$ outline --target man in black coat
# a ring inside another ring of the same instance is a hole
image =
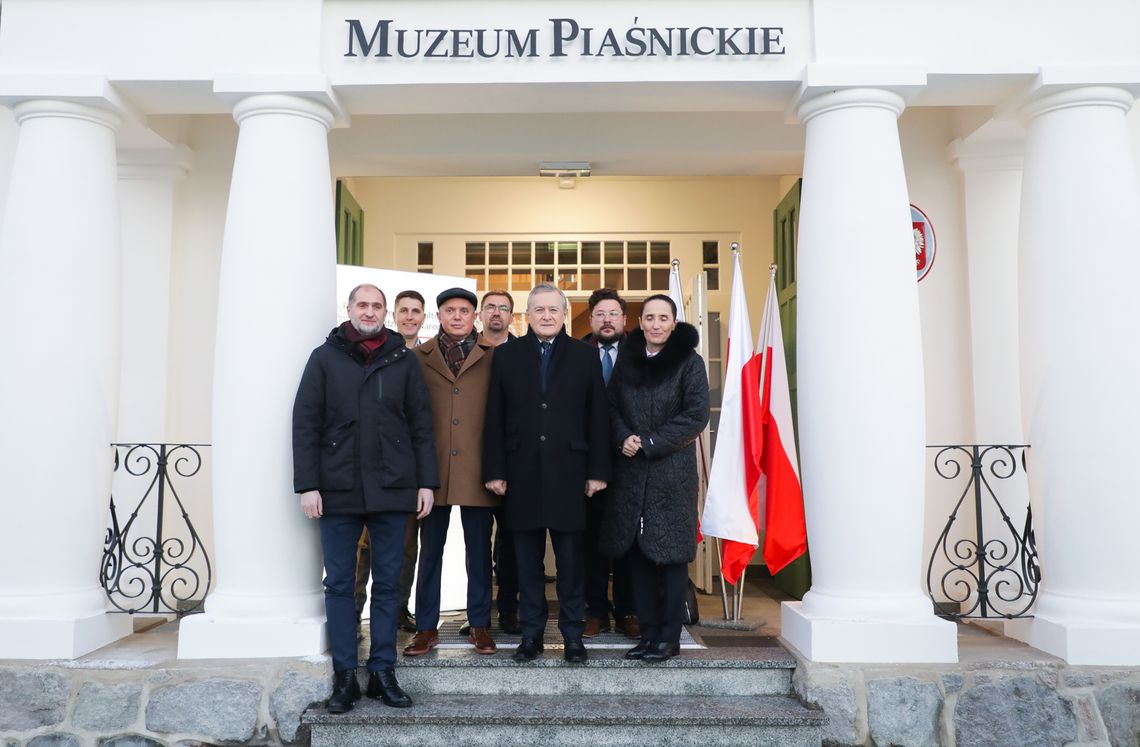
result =
[[[430,403],[421,370],[399,336],[385,329],[386,301],[381,290],[371,285],[360,285],[350,293],[348,305],[349,321],[334,329],[323,344],[313,351],[302,376],[293,410],[294,487],[305,515],[319,521],[325,572],[325,606],[334,672],[333,692],[326,705],[331,713],[346,713],[361,696],[357,678],[356,613],[354,596],[357,543],[365,526],[372,544],[371,643],[367,695],[398,708],[413,704],[394,677],[396,630],[404,533],[410,512],[424,517],[433,507],[433,489],[439,486]]]
[[[565,334],[564,324],[570,306],[564,294],[554,285],[542,283],[530,292],[527,308],[529,334],[498,347],[493,360],[485,426],[483,471],[487,488],[504,498],[504,517],[507,528],[513,533],[519,570],[521,642],[513,658],[529,662],[541,653],[548,610],[545,596],[543,563],[547,530],[556,556],[560,630],[565,642],[564,658],[577,664],[588,659],[582,640],[584,607],[584,576],[582,536],[586,523],[586,500],[607,485],[610,476],[611,456],[607,397],[595,349]]]

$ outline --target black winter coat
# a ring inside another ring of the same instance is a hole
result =
[[[694,442],[709,421],[709,391],[704,362],[694,349],[699,339],[696,328],[681,321],[658,354],[647,358],[645,337],[640,329],[634,330],[620,348],[619,359],[608,389],[614,446],[619,453],[614,467],[615,479],[609,490],[599,543],[602,553],[618,558],[630,549],[636,538],[644,555],[659,563],[688,563],[694,559],[696,550],[698,481]],[[641,437],[642,449],[631,458],[620,454],[620,449],[627,437],[635,434]]]
[[[510,531],[548,528],[565,531],[584,531],[586,520],[584,487],[587,479],[609,481],[611,468],[611,445],[607,399],[596,349],[560,332],[551,351],[548,392],[542,393],[539,378],[540,350],[537,336],[531,333],[496,347],[492,361],[483,446],[483,480],[506,479],[508,491],[504,499],[504,524]]]
[[[339,326],[312,352],[301,379],[293,409],[294,490],[298,493],[319,489],[326,514],[353,514],[380,511],[416,511],[418,488],[439,488],[430,402],[419,363],[415,360],[399,335],[391,332],[371,363],[366,365]]]

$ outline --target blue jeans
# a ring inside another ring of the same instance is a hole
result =
[[[371,541],[372,595],[370,613],[371,640],[368,667],[370,671],[393,670],[396,659],[396,630],[399,607],[399,579],[403,561],[403,542],[408,512],[374,512],[354,515],[325,515],[319,521],[325,572],[324,584],[327,625],[334,671],[358,668],[356,633],[357,621],[355,602],[356,552],[363,528],[367,527]]]

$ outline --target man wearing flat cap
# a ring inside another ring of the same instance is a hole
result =
[[[486,402],[494,345],[474,332],[477,298],[471,291],[456,287],[438,294],[439,335],[413,349],[426,381],[433,414],[436,450],[440,471],[440,488],[436,490],[433,510],[420,522],[420,549],[416,595],[416,635],[404,651],[405,657],[425,654],[438,645],[442,560],[453,506],[459,506],[466,550],[467,582],[467,615],[471,629],[468,639],[478,654],[494,654],[497,647],[489,632],[492,598],[491,534],[494,509],[501,499],[485,488],[482,476],[482,447]]]

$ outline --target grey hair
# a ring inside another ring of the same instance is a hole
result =
[[[543,282],[534,286],[528,295],[527,304],[528,312],[533,298],[536,294],[552,292],[557,293],[561,298],[564,311],[569,313],[569,304],[568,299],[564,292],[554,284],[547,282]]]
[[[373,284],[367,283],[363,283],[354,287],[351,291],[348,298],[348,305],[351,305],[354,301],[356,293],[363,288],[370,288],[375,290],[380,293],[385,304],[385,307],[387,305],[386,296],[382,290]]]

